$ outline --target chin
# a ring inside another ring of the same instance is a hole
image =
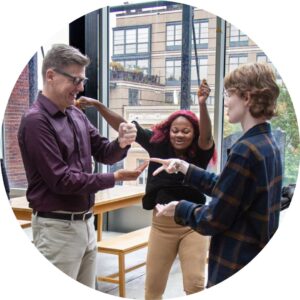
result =
[[[180,151],[184,151],[189,148],[188,147],[188,146],[173,146],[174,149]]]

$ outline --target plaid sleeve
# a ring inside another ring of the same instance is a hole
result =
[[[214,235],[223,231],[231,226],[239,212],[245,209],[249,206],[255,195],[255,177],[251,170],[247,159],[240,155],[232,155],[228,161],[222,173],[218,178],[213,174],[193,166],[189,172],[187,180],[200,187],[201,192],[207,190],[211,192],[212,199],[209,203],[196,210],[197,207],[191,203],[180,202],[175,212],[175,221],[180,222],[194,229],[204,235]]]

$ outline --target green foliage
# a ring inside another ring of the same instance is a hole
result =
[[[124,71],[124,66],[120,63],[115,61],[111,61],[113,62],[110,62],[110,68],[115,71]]]
[[[297,120],[292,101],[290,95],[285,87],[280,87],[280,94],[277,101],[277,108],[278,116],[272,119],[271,123],[273,129],[279,129],[283,130],[286,134],[285,151],[285,175],[284,184],[292,183],[296,183],[298,171],[300,156],[300,149],[299,132]]]
[[[289,94],[286,88],[281,87],[280,92],[277,103],[277,108],[278,116],[274,118],[271,123],[273,128],[280,129],[286,132],[286,146],[288,147],[299,148],[299,134],[297,121],[293,105]]]

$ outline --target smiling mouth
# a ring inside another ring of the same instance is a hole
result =
[[[77,96],[77,93],[73,94],[75,93],[70,93],[70,97],[71,95],[75,100]]]

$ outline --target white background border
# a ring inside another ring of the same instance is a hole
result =
[[[0,52],[1,61],[0,78],[1,103],[0,108],[0,117],[2,121],[7,101],[19,75],[32,55],[53,35],[69,23],[81,16],[94,10],[107,5],[121,5],[122,1],[88,0],[53,0],[49,1],[19,0],[2,0],[0,6],[0,37],[1,41]],[[297,114],[299,119],[299,108],[300,90],[298,73],[300,68],[299,25],[300,14],[296,0],[274,1],[251,0],[246,1],[225,0],[189,1],[179,1],[202,8],[229,21],[245,33],[266,53],[278,70],[287,86],[293,100]],[[1,196],[0,203],[0,299],[20,299],[27,300],[44,299],[73,299],[117,299],[112,296],[101,294],[79,284],[67,277],[46,261],[32,245],[15,220],[5,195],[4,189],[1,182],[0,187]],[[197,295],[187,296],[183,299],[244,299],[300,299],[298,271],[300,267],[299,258],[300,253],[299,240],[299,187],[297,187],[294,199],[276,235],[254,261],[236,275],[222,283]]]

